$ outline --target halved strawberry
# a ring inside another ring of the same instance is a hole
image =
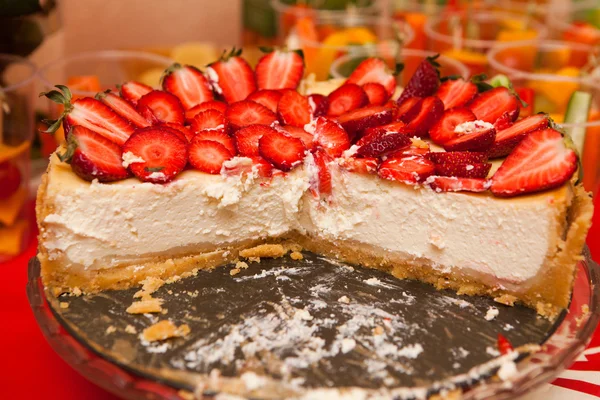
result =
[[[441,145],[458,137],[458,133],[454,132],[457,126],[466,122],[471,122],[476,120],[476,116],[467,108],[456,108],[445,111],[441,118],[430,128],[429,135],[434,143]]]
[[[363,157],[381,157],[393,152],[407,148],[411,145],[412,141],[406,133],[397,132],[393,133],[389,133],[379,128],[370,128],[374,130],[369,135],[362,138],[357,144],[359,147],[356,154]]]
[[[516,120],[519,114],[520,106],[517,97],[506,87],[500,86],[478,94],[471,102],[468,107],[475,115],[478,120],[480,120],[494,124],[504,113],[508,113],[509,117],[512,121]]]
[[[181,138],[187,140],[185,141],[190,142],[193,138],[195,136],[193,132],[187,127],[183,125],[171,123],[162,123],[154,126],[161,127],[165,127],[173,130],[177,133],[178,133]]]
[[[100,182],[110,182],[124,179],[131,176],[123,164],[121,147],[117,144],[101,135],[93,131],[82,126],[75,125],[72,128],[69,136],[67,149],[64,154],[57,154],[62,161],[70,163],[74,173],[86,181],[92,181],[96,179]]]
[[[185,119],[187,123],[191,123],[191,121],[194,117],[196,115],[201,112],[206,110],[213,109],[221,112],[224,114],[227,108],[227,104],[223,102],[216,100],[211,100],[204,102],[195,106],[190,109],[185,111]]]
[[[116,113],[129,121],[138,127],[148,127],[150,124],[130,103],[119,96],[114,94],[109,90],[95,94],[95,98],[109,107]]]
[[[228,109],[226,110],[225,117],[229,123],[228,126],[231,131],[235,131],[245,126],[257,124],[270,125],[277,120],[275,113],[274,113],[267,108],[259,104],[249,100],[244,100],[229,105]]]
[[[361,62],[350,75],[345,83],[352,83],[361,86],[370,83],[377,83],[382,85],[385,89],[389,97],[393,94],[396,88],[396,80],[394,72],[390,70],[382,59],[378,58],[368,58]]]
[[[501,334],[499,333],[497,336],[497,347],[500,354],[504,355],[509,353],[513,351],[514,350],[512,345],[508,340],[508,339]]]
[[[468,151],[483,152],[489,150],[494,142],[496,134],[493,125],[483,122],[475,121],[473,122],[468,122],[457,126],[458,132],[454,131],[459,135],[457,137],[444,143],[443,146],[446,151]],[[466,123],[468,126],[464,127]]]
[[[290,125],[286,125],[282,126],[278,125],[274,129],[282,131],[288,134],[301,140],[306,148],[309,150],[313,150],[315,146],[313,134],[309,133],[303,128],[295,126]]]
[[[201,112],[196,115],[193,119],[190,125],[190,129],[196,133],[208,129],[225,129],[225,123],[226,123],[224,114],[219,111],[213,109],[209,109]]]
[[[391,123],[378,126],[379,129],[382,129],[389,133],[402,131],[406,126],[405,122],[399,121],[394,121],[396,122],[391,122]]]
[[[327,114],[329,116],[338,116],[350,111],[360,108],[368,104],[369,100],[367,95],[361,87],[355,84],[349,83],[351,84],[345,84],[335,90],[328,95],[328,102],[329,102]]]
[[[258,62],[255,69],[256,81],[259,89],[296,89],[298,86],[304,74],[304,58],[302,52],[297,50],[290,50],[276,49],[265,54]]]
[[[384,86],[378,83],[373,82],[369,82],[361,86],[367,95],[369,100],[369,104],[374,105],[383,105],[387,102],[390,97]]]
[[[405,116],[410,115],[403,121],[407,123],[406,129],[412,131],[414,136],[421,137],[427,137],[430,128],[441,118],[444,113],[444,106],[441,100],[435,96],[431,96],[423,99],[420,103],[419,107],[413,107]]]
[[[261,156],[272,164],[277,168],[283,171],[288,171],[301,164],[304,158],[306,150],[300,139],[292,137],[282,132],[271,129],[271,131],[264,134],[259,140],[259,144],[258,149]]]
[[[282,96],[277,107],[277,112],[279,120],[282,124],[302,127],[311,121],[311,111],[308,99],[297,92],[291,90],[285,92]]]
[[[14,163],[9,161],[4,162],[0,163],[0,182],[2,183],[0,186],[0,200],[5,200],[13,196],[19,189],[21,185],[23,178],[21,173],[18,167]]]
[[[497,133],[501,130],[507,129],[514,124],[511,116],[510,113],[506,112],[500,116],[493,124],[496,131]]]
[[[440,84],[439,69],[438,71],[439,65],[436,60],[438,56],[437,55],[432,57],[428,57],[422,61],[409,81],[406,85],[402,93],[397,101],[399,105],[406,99],[412,97],[425,97],[434,95]]]
[[[241,56],[241,49],[234,48],[227,54],[224,53],[220,59],[208,66],[206,72],[214,91],[223,97],[227,103],[232,103],[244,100],[257,89],[254,73],[248,63]]]
[[[139,113],[152,123],[163,122],[182,124],[185,122],[185,113],[180,101],[175,95],[163,91],[155,90],[143,96],[139,99],[136,107]]]
[[[193,140],[207,140],[214,141],[220,143],[234,156],[237,152],[234,138],[225,133],[224,129],[209,129],[207,130],[201,130],[195,135]]]
[[[313,133],[313,140],[317,147],[321,148],[331,156],[334,157],[338,157],[346,150],[350,147],[350,139],[347,133],[337,122],[330,120],[325,117],[318,117],[316,120],[312,121],[310,125],[309,133]]]
[[[189,153],[189,162],[193,168],[210,174],[219,174],[224,162],[232,158],[233,154],[221,143],[213,140],[205,140],[198,136],[196,136],[190,144]]]
[[[393,118],[393,109],[383,106],[376,106],[372,105],[350,111],[341,115],[337,118],[337,122],[346,130],[351,137],[357,136],[366,129],[376,126],[385,125],[391,123]]]
[[[510,197],[522,194],[536,192],[561,186],[568,181],[576,170],[578,165],[578,157],[575,151],[567,147],[560,132],[549,128],[535,131],[526,136],[508,156],[493,176],[491,189],[493,194],[500,197]]]
[[[423,99],[419,97],[412,97],[405,99],[402,103],[398,103],[398,107],[394,109],[394,121],[402,121],[409,122],[409,119],[405,116],[413,114],[410,112],[414,109],[420,109],[420,105]]]
[[[129,102],[134,106],[136,106],[139,99],[146,94],[152,91],[154,89],[147,85],[134,81],[130,81],[125,83],[120,86],[120,94],[122,98]]]
[[[442,164],[436,164],[435,169],[436,174],[440,176],[462,177],[467,178],[486,178],[491,168],[492,163],[444,163]]]
[[[414,156],[427,156],[430,152],[430,147],[429,143],[418,138],[413,137],[409,139],[411,140],[411,144],[409,147],[392,152],[387,155],[388,158],[398,158]]]
[[[188,65],[183,66],[179,63],[175,63],[166,69],[162,77],[162,89],[173,94],[180,100],[185,110],[189,110],[193,107],[202,103],[213,99],[213,94],[209,82],[200,70],[195,67]]]
[[[258,150],[259,140],[264,134],[269,133],[275,130],[269,126],[261,125],[250,125],[235,132],[234,136],[236,148],[240,155],[251,157],[260,155]]]
[[[484,163],[488,161],[488,157],[487,153],[483,152],[457,151],[452,151],[448,152],[432,152],[425,156],[436,164],[459,164],[480,163]]]
[[[519,117],[527,117],[532,115],[534,110],[535,93],[533,88],[525,87],[515,88],[515,92],[519,97],[521,101],[519,103],[523,102],[526,104],[519,104],[520,108]]]
[[[139,179],[145,182],[160,183],[166,183],[171,181],[183,170],[187,163],[188,159],[188,143],[182,139],[170,129],[158,127],[148,127],[139,129],[135,131],[123,146],[123,154],[131,153],[131,155],[137,158],[141,158],[144,162],[134,162],[129,164],[130,171]]]
[[[318,180],[316,188],[311,188],[311,191],[315,197],[319,197],[324,194],[327,195],[331,194],[332,189],[331,174],[328,164],[332,159],[327,153],[319,149],[313,153],[313,157],[318,171]]]
[[[436,96],[440,98],[444,104],[445,110],[457,107],[462,107],[471,101],[478,93],[478,87],[472,82],[461,78],[454,80],[447,80],[441,84],[436,93]]]
[[[381,163],[378,169],[378,174],[381,178],[389,180],[398,181],[409,184],[414,184],[425,181],[430,176],[434,174],[435,170],[435,166],[432,162],[421,156],[411,156],[413,157],[393,158],[389,158]]]
[[[461,191],[476,192],[485,192],[491,187],[491,181],[487,179],[473,178],[463,178],[440,176],[436,176],[428,178],[427,182],[431,188],[437,192],[457,192]]]
[[[319,94],[309,94],[308,97],[308,101],[311,108],[312,117],[315,118],[326,115],[328,110],[329,105],[329,101],[327,97],[323,95]]]
[[[264,106],[270,110],[275,113],[277,112],[278,103],[282,96],[282,92],[277,90],[261,89],[253,93],[248,96],[247,100],[251,100]]]
[[[523,138],[533,131],[547,128],[549,123],[548,116],[545,114],[537,114],[519,120],[508,128],[497,132],[495,140],[489,152],[489,157],[494,158],[503,157],[509,154]]]
[[[350,172],[353,172],[361,174],[377,174],[378,158],[362,158],[348,157],[346,158],[339,158],[338,163],[341,167]]]

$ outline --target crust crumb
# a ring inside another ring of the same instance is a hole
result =
[[[240,257],[251,259],[252,258],[278,258],[284,256],[287,252],[283,245],[279,244],[263,244],[252,248],[243,250],[239,252]]]
[[[175,324],[168,320],[163,320],[145,329],[142,334],[143,339],[149,342],[160,341],[175,337],[182,337],[187,336],[190,332],[190,327],[186,324],[180,325],[178,328]]]
[[[132,325],[127,325],[125,329],[125,332],[131,334],[137,334],[137,332],[136,328]]]
[[[59,305],[61,309],[68,309],[70,304],[67,302],[60,302]]]
[[[116,327],[111,325],[107,328],[105,334],[106,332],[106,336],[107,335],[114,333],[116,331]]]
[[[517,300],[515,296],[507,294],[503,294],[503,295],[494,298],[495,302],[509,306],[514,306],[514,305]]]
[[[152,298],[148,296],[144,296],[141,301],[133,302],[126,310],[127,313],[133,314],[156,313],[163,311],[161,306],[163,301],[164,300],[156,298]]]
[[[242,269],[246,269],[250,266],[245,262],[241,261],[238,261],[233,269],[230,270],[230,275],[233,276],[237,275]]]
[[[589,309],[589,305],[587,304],[583,304],[581,307],[581,309],[582,315],[579,317],[575,319],[576,323],[576,326],[579,328],[584,321],[585,320],[586,320],[588,316],[590,311]]]
[[[294,251],[290,253],[290,258],[294,260],[302,260],[303,258],[303,254],[297,251]]]
[[[372,334],[376,336],[381,335],[385,332],[383,327],[379,325],[376,326],[376,327],[372,329]]]
[[[133,297],[136,298],[144,297],[144,295],[150,295],[164,285],[166,283],[162,279],[153,277],[148,277],[141,281],[142,285],[142,289],[135,293]]]
[[[249,261],[253,263],[259,263],[261,262],[261,258],[259,257],[249,257],[248,260]]]

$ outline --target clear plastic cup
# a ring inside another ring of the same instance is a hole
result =
[[[5,261],[16,256],[25,250],[32,237],[34,230],[33,208],[30,204],[29,184],[31,167],[30,151],[34,128],[34,99],[36,67],[26,59],[17,56],[0,54],[0,261]]]
[[[554,11],[550,11],[551,19],[551,24],[555,31],[555,37],[560,40],[581,44],[586,44],[594,46],[600,45],[600,3],[596,0],[588,0],[572,3],[568,13],[564,13],[561,15],[556,15]]]

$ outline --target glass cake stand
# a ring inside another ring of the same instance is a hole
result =
[[[514,358],[519,371],[503,381],[494,376],[498,369],[493,357],[485,362],[469,366],[469,370],[454,374],[443,370],[438,372],[444,379],[430,378],[427,385],[416,388],[429,395],[459,387],[463,392],[463,399],[505,399],[517,397],[553,380],[564,369],[570,366],[588,343],[600,319],[600,267],[592,259],[586,246],[583,260],[578,264],[575,287],[568,312],[551,324],[536,316],[534,311],[519,306],[502,308],[496,322],[483,319],[490,300],[485,298],[458,296],[449,292],[441,293],[421,283],[396,280],[378,271],[359,268],[355,270],[340,263],[334,263],[327,268],[343,268],[353,271],[345,287],[354,282],[379,282],[374,286],[370,284],[350,287],[350,291],[360,302],[360,293],[367,292],[367,300],[380,295],[391,302],[390,293],[398,293],[398,287],[392,287],[397,281],[403,297],[413,300],[410,307],[424,306],[430,302],[439,303],[439,319],[451,309],[460,314],[470,308],[469,316],[450,329],[461,329],[462,325],[469,325],[482,331],[489,330],[492,322],[507,326],[506,322],[514,320],[514,325],[522,324],[506,333],[516,346],[527,343],[541,343],[540,351],[532,353],[524,351]],[[148,318],[116,315],[113,298],[118,299],[121,292],[126,292],[124,298],[129,299],[135,291],[116,291],[94,297],[64,298],[59,301],[70,301],[69,314],[59,307],[57,299],[48,299],[40,277],[40,265],[35,258],[29,262],[27,293],[34,315],[48,342],[63,359],[90,381],[122,398],[133,399],[187,399],[195,389],[197,380],[172,376],[146,367],[160,359],[173,357],[172,353],[154,352],[148,360],[132,358],[126,361],[119,357],[108,344],[102,342],[103,335],[95,336],[99,329],[96,321],[109,318],[117,325],[121,322],[130,323],[129,318],[139,318],[131,323],[148,322]],[[304,261],[264,261],[252,271],[232,278],[227,270],[216,270],[201,278],[240,283],[270,275],[284,288],[286,281],[293,286],[312,279],[310,272],[317,264],[330,261],[306,253]],[[451,339],[439,339],[434,317],[430,333],[426,332],[420,336],[432,335],[433,339],[421,338],[436,364],[439,355],[439,365],[444,365],[443,352]],[[199,281],[187,278],[178,283],[162,287],[167,291],[197,287]],[[166,300],[167,307],[172,306],[167,316],[176,317],[181,305],[176,304],[184,295],[175,300]],[[201,334],[186,341],[205,340],[201,328],[192,326],[192,331]],[[426,312],[414,310],[419,321],[427,319],[424,314],[437,312],[428,308]],[[121,335],[118,340],[140,342],[136,335]],[[465,347],[472,341],[483,340],[476,333],[464,339]],[[271,285],[260,282],[254,286],[265,290],[265,297]],[[307,268],[301,279],[295,279],[291,271],[297,272]],[[211,301],[212,296],[200,296],[196,295],[197,301]],[[428,377],[412,376],[418,382],[426,382]],[[182,339],[178,339],[179,347],[191,344]],[[337,375],[341,376],[353,374],[351,368]],[[339,299],[325,305],[334,308]],[[367,381],[366,387],[377,388]],[[289,272],[287,279],[278,278]],[[77,312],[85,314],[78,320]],[[409,384],[407,394],[413,393]],[[203,392],[206,397],[215,393]],[[251,303],[251,309],[260,307]],[[417,362],[422,356],[414,361],[418,372]],[[461,302],[462,306],[449,305]],[[330,378],[339,379],[333,373]],[[263,299],[255,297],[256,303]],[[166,365],[176,364],[170,360]],[[258,267],[264,270],[257,274]],[[351,380],[358,387],[357,380]],[[319,313],[312,311],[316,318]],[[359,374],[365,370],[357,369]]]

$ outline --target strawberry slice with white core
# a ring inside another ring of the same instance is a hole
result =
[[[136,126],[141,128],[150,126],[150,124],[130,103],[119,96],[109,91],[99,93],[94,97],[112,109],[116,113],[132,123]]]
[[[487,162],[488,158],[487,153],[483,152],[456,151],[454,152],[443,152],[432,152],[427,155],[427,158],[434,162],[436,164],[460,164],[479,163],[483,163]]]
[[[69,136],[67,150],[65,154],[57,154],[61,160],[70,163],[74,173],[81,178],[87,181],[92,181],[96,179],[100,182],[110,182],[125,179],[130,175],[126,168],[122,164],[122,154],[121,147],[117,144],[106,138],[82,126],[73,126]]]
[[[222,143],[210,140],[204,140],[197,135],[190,144],[189,153],[189,162],[194,169],[211,174],[219,174],[224,163],[232,158],[233,155]]]
[[[410,138],[404,133],[397,132],[393,133],[389,133],[379,128],[372,128],[375,132],[370,132],[369,136],[362,139],[356,144],[360,146],[357,151],[357,155],[364,157],[382,157],[392,152],[408,148],[412,142]]]
[[[501,197],[510,197],[522,194],[531,193],[559,187],[569,180],[577,169],[578,159],[576,152],[566,146],[562,134],[552,128],[535,131],[526,136],[508,156],[493,176],[491,190],[494,195]]]
[[[383,105],[389,100],[390,96],[383,85],[378,83],[370,82],[361,86],[367,95],[369,100],[369,104],[374,105]]]
[[[368,104],[369,100],[367,95],[361,87],[355,84],[347,83],[336,89],[328,95],[328,108],[327,115],[332,117],[339,116],[350,111],[360,108]]]
[[[426,182],[433,190],[439,193],[442,192],[458,192],[462,191],[473,192],[485,192],[491,187],[491,180],[486,179],[468,178],[463,178],[439,176],[433,176],[428,178]]]
[[[260,104],[264,106],[273,112],[277,112],[277,108],[280,100],[283,94],[281,91],[275,90],[261,89],[249,95],[247,99],[255,102]]]
[[[216,100],[210,100],[197,105],[188,110],[185,111],[185,119],[187,123],[191,123],[194,116],[201,112],[206,110],[213,109],[219,111],[224,114],[227,108],[227,104],[223,102]]]
[[[189,142],[193,139],[194,135],[194,134],[189,128],[179,124],[169,123],[162,123],[154,126],[167,128],[172,130],[182,138]]]
[[[387,157],[392,158],[397,158],[415,156],[427,156],[430,152],[430,144],[416,137],[411,137],[411,144],[409,147],[392,152],[386,155]]]
[[[465,106],[468,103],[478,94],[478,88],[473,82],[465,80],[461,78],[454,80],[447,80],[441,84],[436,94],[436,95],[443,103],[446,110],[452,108]]]
[[[353,110],[341,115],[337,119],[337,121],[348,133],[352,137],[359,135],[366,129],[376,126],[385,125],[391,123],[393,118],[393,109],[383,106],[368,106],[354,110]]]
[[[328,98],[326,96],[319,94],[309,94],[308,97],[308,101],[311,108],[312,118],[317,118],[317,117],[326,115],[328,110],[329,104]]]
[[[190,125],[190,129],[195,133],[199,132],[203,130],[212,129],[225,129],[225,118],[224,114],[219,111],[212,109],[206,110],[199,113],[194,117]]]
[[[129,81],[120,86],[120,93],[121,97],[130,103],[134,106],[136,106],[139,99],[146,94],[150,93],[154,89],[147,85],[134,81]]]
[[[468,108],[456,108],[445,111],[441,118],[429,129],[429,135],[434,143],[441,145],[458,137],[458,133],[455,131],[456,127],[466,122],[471,122],[476,120],[475,116]]]
[[[187,163],[188,159],[188,143],[172,131],[168,129],[157,127],[150,127],[136,130],[123,146],[123,154],[130,154],[136,161],[129,164],[129,168],[132,173],[142,181],[154,183],[166,183],[171,181],[183,170]]]
[[[194,140],[207,140],[214,141],[220,143],[234,156],[237,152],[234,138],[225,133],[224,129],[210,129],[208,130],[201,130],[194,136]]]
[[[389,180],[397,181],[409,184],[416,184],[424,181],[435,172],[435,166],[432,162],[421,156],[411,156],[413,157],[393,158],[389,158],[381,163],[378,170],[378,174],[381,178]]]
[[[313,140],[317,147],[322,149],[332,157],[338,157],[346,150],[350,147],[350,139],[346,131],[336,122],[324,117],[320,117],[305,126],[306,131],[313,134]]]
[[[484,92],[477,95],[468,106],[475,115],[477,119],[493,124],[506,112],[512,121],[516,120],[519,114],[520,106],[517,98],[508,88],[501,86]]]
[[[266,54],[259,60],[256,66],[255,71],[257,85],[259,89],[296,89],[298,86],[304,74],[304,59],[301,51],[295,50],[287,50],[277,49]]]
[[[314,162],[318,170],[318,181],[315,186],[310,189],[314,197],[319,197],[322,195],[330,195],[332,191],[331,173],[328,164],[333,160],[328,154],[321,150],[318,150],[313,153]]]
[[[441,118],[444,113],[444,106],[441,100],[435,96],[431,96],[423,99],[418,107],[413,107],[405,116],[406,129],[413,131],[415,136],[420,137],[426,137],[430,128]]]
[[[200,70],[195,67],[187,65],[183,66],[181,64],[175,63],[164,72],[162,79],[162,89],[177,96],[186,111],[197,105],[213,99],[213,94],[209,82]]]
[[[547,128],[549,123],[548,116],[545,114],[536,114],[517,121],[511,126],[506,129],[497,132],[494,144],[489,151],[489,157],[494,158],[503,157],[509,154],[523,138],[533,131]]]
[[[494,142],[496,134],[495,130],[492,124],[482,121],[477,120],[470,122],[465,122],[456,126],[454,131],[458,136],[451,140],[444,143],[443,146],[446,151],[468,151],[483,152],[488,150]]]
[[[229,123],[228,126],[231,131],[235,131],[243,127],[256,124],[269,125],[278,120],[277,119],[275,114],[267,108],[255,102],[247,100],[243,100],[229,105],[228,109],[226,110],[225,117]]]
[[[412,97],[408,98],[398,105],[394,112],[394,120],[398,121],[409,122],[408,115],[414,115],[413,109],[418,110],[420,109],[420,105],[423,99],[419,97]]]
[[[475,163],[452,163],[436,164],[435,169],[436,174],[440,176],[464,177],[467,178],[483,178],[487,177],[492,165],[491,163]]]
[[[163,123],[167,122],[171,123],[182,124],[185,122],[185,114],[182,104],[176,96],[167,92],[156,90],[143,96],[139,99],[136,107],[139,113],[152,123]]]
[[[376,83],[382,85],[385,89],[389,97],[393,94],[396,88],[396,79],[393,71],[391,71],[383,60],[379,58],[368,58],[360,63],[348,78],[346,82],[356,84],[360,86],[370,83]]]
[[[428,57],[421,62],[405,87],[396,103],[401,104],[406,99],[412,97],[426,97],[435,94],[440,84],[439,69],[438,71],[439,65],[436,60],[438,56]]]
[[[275,129],[271,127],[263,125],[250,125],[235,132],[234,137],[237,150],[240,155],[251,157],[260,155],[258,150],[259,140],[264,134],[273,132]]]
[[[339,158],[338,163],[341,167],[350,172],[361,174],[377,174],[378,159],[369,157],[365,158],[345,157],[347,158]]]
[[[209,65],[206,70],[207,75],[214,91],[223,97],[227,103],[232,103],[244,100],[252,93],[256,91],[257,87],[254,74],[249,64],[241,56],[241,49],[237,51],[234,47],[231,52],[222,56],[220,60]]]
[[[274,129],[282,131],[289,135],[297,138],[301,140],[306,148],[309,150],[313,150],[315,147],[314,138],[312,134],[304,130],[304,128],[294,126],[290,125],[286,125],[282,126],[278,125]]]
[[[301,164],[305,156],[306,150],[301,140],[280,132],[273,129],[269,132],[264,134],[259,140],[259,144],[258,148],[260,156],[282,171],[286,172]]]
[[[282,124],[302,127],[310,122],[311,118],[311,109],[307,98],[295,91],[289,90],[284,93],[279,102],[277,108],[277,112],[279,120]]]

